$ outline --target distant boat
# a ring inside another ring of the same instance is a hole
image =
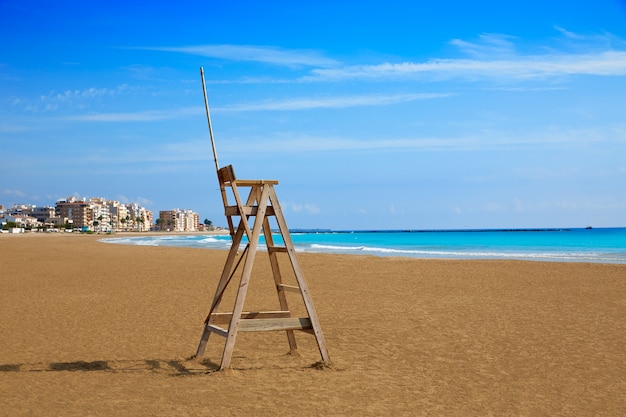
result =
[[[590,230],[593,228],[590,226],[588,226],[584,229]]]

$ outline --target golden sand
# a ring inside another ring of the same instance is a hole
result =
[[[227,252],[199,249],[113,245],[96,241],[104,236],[35,234],[0,236],[0,416],[494,416],[626,416],[626,265],[505,261],[424,260],[362,256],[298,254],[317,310],[333,365],[322,370],[312,366],[320,359],[312,336],[298,333],[300,355],[287,355],[288,345],[283,333],[240,333],[229,371],[213,372],[212,362],[219,362],[224,338],[211,336],[204,365],[189,359],[195,352],[200,334]],[[259,255],[247,303],[271,310],[277,302],[264,291],[273,282],[264,256]]]

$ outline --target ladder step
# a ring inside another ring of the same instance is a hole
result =
[[[241,216],[238,206],[225,206],[225,216]],[[258,206],[244,206],[243,211],[244,215],[251,216],[256,216],[258,212]],[[266,216],[275,216],[274,208],[271,206],[267,206],[266,211]]]
[[[251,319],[241,320],[239,324],[239,330],[243,332],[266,331],[295,330],[304,330],[313,328],[310,318],[277,318],[275,319]]]
[[[208,331],[215,333],[221,336],[226,337],[228,336],[228,331],[224,329],[217,326],[211,324],[207,324],[206,327]]]
[[[239,330],[244,332],[267,331],[296,330],[305,330],[312,329],[312,324],[310,318],[293,318],[290,317],[286,318],[242,318],[239,323]],[[228,330],[215,325],[211,323],[206,325],[207,330],[224,337],[228,337]],[[224,313],[222,314],[232,316],[232,313]]]
[[[281,289],[285,291],[297,293],[301,293],[301,291],[300,287],[291,285],[283,284],[277,284],[277,288],[280,290]]]
[[[290,311],[265,311],[261,312],[242,312],[241,319],[250,319],[273,318],[289,318],[291,315]],[[210,317],[210,324],[229,324],[231,320],[233,313],[231,312],[225,312],[221,313],[212,313]]]
[[[284,253],[288,252],[287,248],[283,246],[268,246],[267,248],[269,253],[276,252],[284,252]]]

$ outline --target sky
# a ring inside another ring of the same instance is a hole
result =
[[[219,166],[232,164],[240,179],[279,179],[277,191],[289,228],[350,229],[444,229],[626,226],[626,0],[607,0],[558,2],[528,1],[292,1],[154,1],[0,0],[0,204],[52,205],[66,197],[98,197],[138,203],[153,211],[189,208],[216,225],[226,225],[205,114],[200,69],[204,68]]]

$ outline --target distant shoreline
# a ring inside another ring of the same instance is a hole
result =
[[[626,229],[626,226],[602,227],[596,227],[592,228],[588,226],[586,227],[540,228],[511,228],[459,229],[319,229],[299,228],[289,229],[290,233],[305,233],[312,234],[335,233],[339,234],[360,233],[475,233],[498,232],[513,233],[536,232],[566,232],[578,230],[595,230],[618,229]],[[11,234],[48,234],[55,233],[67,235],[71,235],[128,236],[173,235],[171,236],[198,235],[222,235],[229,234],[228,228],[210,231],[140,231],[93,232],[87,233],[83,232],[43,231],[25,231],[21,233],[8,233],[4,230],[0,235]]]

